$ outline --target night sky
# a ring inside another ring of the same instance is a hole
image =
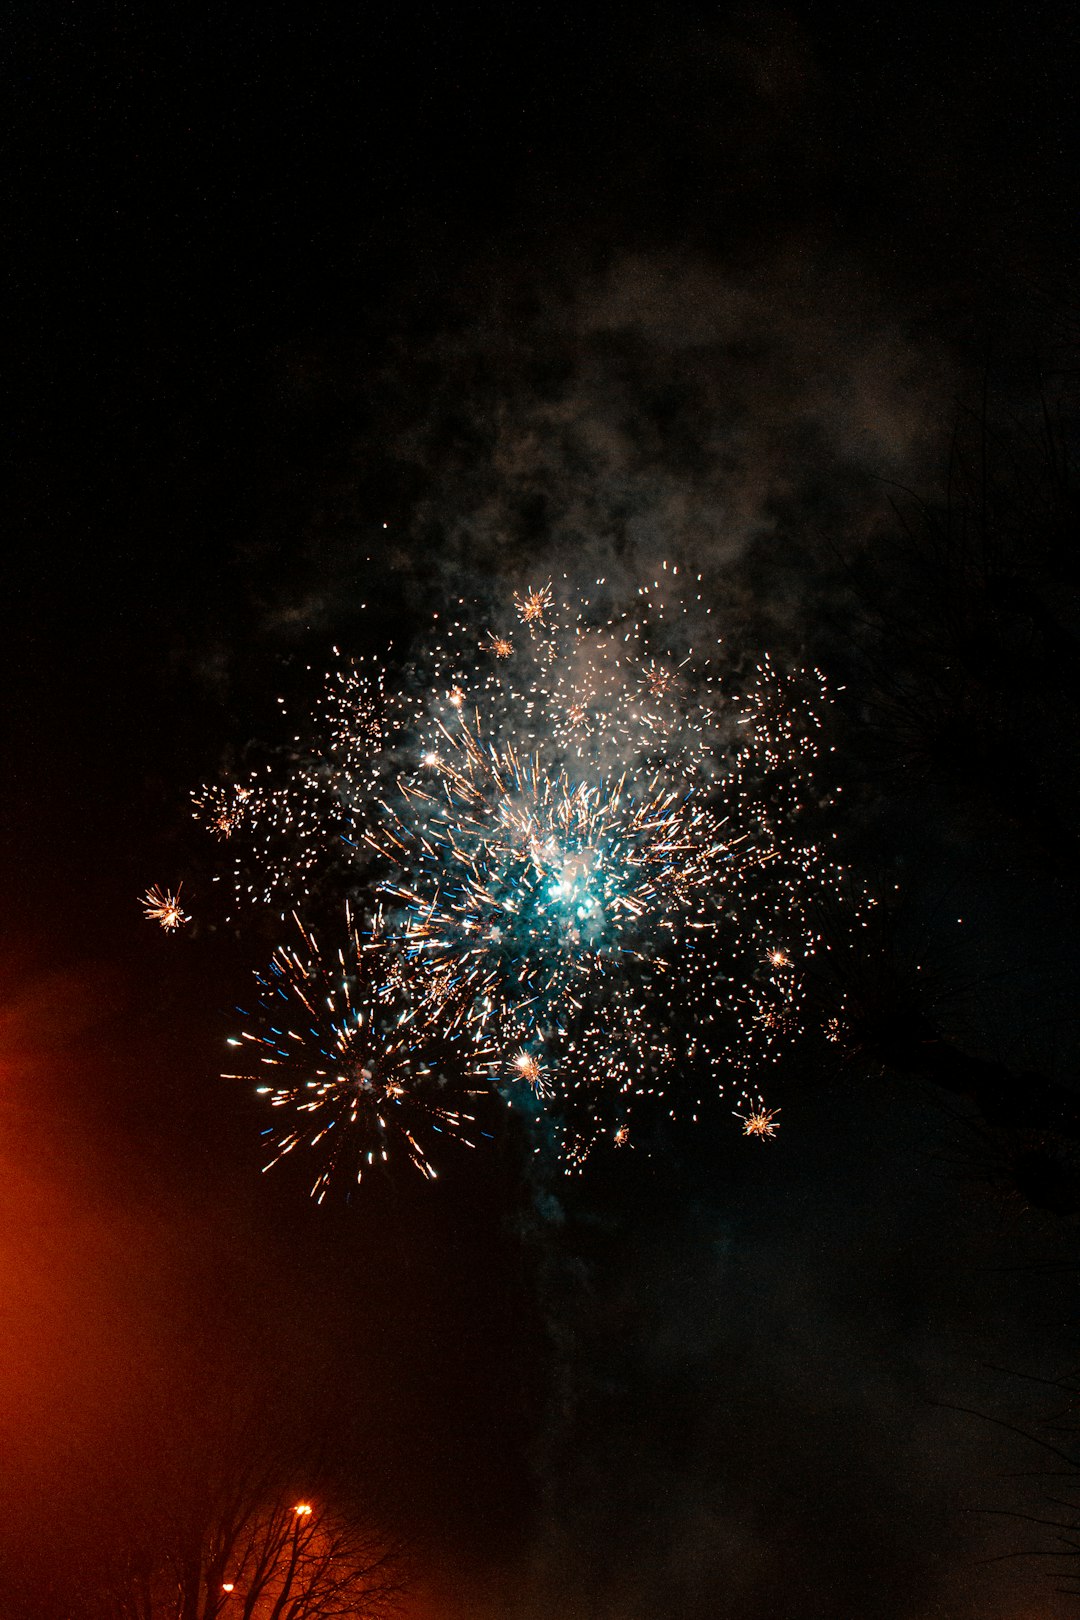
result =
[[[1080,1361],[1075,1294],[1080,1212],[1080,570],[1076,549],[1075,25],[1065,4],[861,6],[368,6],[344,9],[19,6],[4,29],[6,559],[0,597],[4,782],[0,837],[0,1616],[68,1620],[93,1612],[85,1560],[159,1467],[253,1391],[327,1437],[336,1471],[408,1555],[407,1615],[436,1620],[1056,1620],[1080,1606],[1037,1558],[1054,1533],[1014,1514],[1080,1520],[1080,1495],[1039,1442],[1072,1443],[1068,1382]],[[553,576],[651,578],[665,557],[698,571],[734,659],[819,664],[831,679],[843,856],[881,902],[879,923],[844,986],[858,1012],[847,1044],[786,1065],[775,1141],[745,1140],[724,1101],[700,1124],[568,1180],[510,1126],[482,1153],[449,1153],[432,1185],[401,1168],[316,1207],[301,1168],[261,1175],[263,1110],[247,1087],[220,1079],[235,1011],[281,933],[276,914],[231,926],[188,795],[276,747],[335,656],[409,645],[438,603]],[[139,895],[183,880],[191,927],[168,937],[142,918]]]

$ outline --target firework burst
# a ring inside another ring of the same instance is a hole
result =
[[[769,1109],[760,1104],[745,1114],[736,1113],[735,1117],[742,1121],[744,1135],[764,1140],[775,1136],[779,1127],[775,1121],[780,1109]]]
[[[553,605],[553,591],[550,582],[537,589],[531,588],[523,594],[515,593],[514,600],[522,623],[532,629],[542,628],[545,624],[545,617],[550,611]]]
[[[305,931],[301,949],[281,948],[261,981],[264,1011],[296,1008],[296,1033],[271,1027],[256,1035],[266,1094],[291,1122],[277,1140],[279,1154],[304,1145],[322,1155],[316,1189],[400,1151],[427,1175],[430,1131],[468,1138],[468,1117],[438,1099],[448,1085],[485,1086],[550,1121],[567,1165],[579,1169],[598,1143],[644,1142],[660,1117],[696,1119],[705,1101],[728,1088],[741,1100],[744,1132],[771,1137],[775,1115],[756,1095],[761,1071],[814,1020],[807,989],[820,940],[814,919],[845,878],[812,828],[824,795],[814,783],[829,695],[816,672],[781,672],[765,659],[744,682],[731,682],[701,594],[685,601],[668,569],[627,607],[613,606],[604,580],[593,597],[559,602],[551,582],[514,596],[524,634],[517,645],[467,608],[437,619],[433,641],[396,675],[376,662],[353,664],[331,678],[310,735],[242,784],[203,790],[195,809],[216,833],[234,835],[236,899],[321,906],[346,896],[382,915],[365,941],[350,924],[350,946],[329,970]]]
[[[431,1180],[437,1174],[431,1158],[435,1139],[451,1137],[474,1147],[477,1120],[456,1103],[474,1092],[489,1070],[482,1048],[467,1029],[462,998],[437,977],[408,966],[384,935],[379,917],[365,937],[346,908],[346,945],[327,959],[312,934],[298,922],[299,944],[277,947],[267,970],[257,975],[258,1009],[254,1025],[230,1043],[250,1055],[251,1067],[222,1077],[257,1080],[257,1091],[284,1115],[282,1127],[266,1131],[273,1148],[267,1169],[297,1148],[306,1153],[316,1167],[311,1193],[321,1201],[334,1180],[359,1181],[366,1170],[400,1156]]]
[[[183,884],[179,884],[175,895],[156,884],[146,892],[141,901],[146,919],[158,923],[165,932],[175,931],[192,919],[182,910],[179,897]]]

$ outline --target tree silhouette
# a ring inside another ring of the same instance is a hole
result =
[[[1073,374],[1062,368],[1038,378],[1025,418],[1006,422],[988,397],[958,420],[942,495],[936,502],[898,495],[893,533],[844,565],[843,606],[847,629],[834,616],[828,633],[836,647],[846,639],[851,697],[843,747],[854,833],[872,864],[888,870],[913,823],[928,830],[932,864],[935,837],[948,849],[958,842],[970,853],[980,891],[993,896],[1000,872],[1023,875],[1028,906],[1073,917],[1080,907],[1075,858],[1080,832],[1075,810],[1080,783],[1080,644],[1073,607],[1080,582],[1080,550],[1074,541],[1080,498],[1070,457],[1077,403]],[[1061,1074],[988,1048],[970,1022],[946,1009],[948,968],[915,966],[910,940],[913,912],[931,904],[933,869],[894,889],[890,874],[873,930],[856,938],[843,916],[832,920],[832,947],[821,993],[836,1004],[843,1049],[869,1067],[931,1086],[972,1106],[996,1142],[997,1168],[1025,1201],[1063,1216],[1080,1211],[1080,1091],[1074,1057]],[[1012,972],[1025,967],[1024,938],[1020,935]]]
[[[162,1522],[143,1521],[140,1534],[124,1550],[95,1606],[104,1620],[233,1620],[374,1620],[391,1612],[403,1585],[390,1547],[347,1512],[283,1490],[259,1496],[254,1474],[220,1495],[206,1498],[203,1512],[168,1515]]]
[[[129,1431],[117,1437],[116,1457],[102,1462],[91,1520],[75,1565],[75,1594],[58,1612],[105,1620],[378,1620],[392,1611],[406,1582],[402,1547],[384,1533],[359,1478],[356,1436],[350,1433],[347,1411],[335,1412],[327,1375],[311,1363],[263,1365],[222,1353],[209,1337],[195,1337],[189,1355],[130,1417]]]

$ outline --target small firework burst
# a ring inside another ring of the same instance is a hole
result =
[[[762,1105],[758,1105],[745,1114],[735,1114],[743,1123],[743,1134],[748,1137],[769,1138],[774,1137],[778,1129],[776,1118],[780,1110],[767,1108]]]
[[[204,821],[218,838],[228,839],[243,821],[253,794],[253,787],[246,785],[229,784],[222,786],[205,787],[198,793],[192,795],[195,817]]]
[[[539,1059],[523,1047],[512,1060],[511,1067],[516,1076],[528,1084],[537,1098],[542,1098],[551,1095],[544,1067]]]
[[[531,588],[523,594],[515,591],[514,600],[522,623],[531,628],[544,626],[546,622],[545,615],[549,613],[553,605],[553,590],[550,582],[539,588]]]
[[[190,916],[183,911],[180,904],[180,892],[183,887],[181,883],[174,894],[155,884],[140,900],[147,920],[156,922],[167,932],[174,931],[191,920]]]
[[[614,1132],[613,1139],[613,1143],[616,1148],[624,1147],[630,1143],[630,1127],[624,1123],[618,1126]]]
[[[660,700],[672,691],[677,681],[677,671],[672,667],[650,658],[641,673],[641,680],[652,698]]]
[[[489,632],[485,644],[485,649],[498,659],[507,659],[513,655],[513,643],[509,637],[493,632]]]
[[[785,1033],[794,1027],[794,1014],[784,1006],[772,1004],[759,1006],[753,1014],[755,1022],[766,1030],[776,1033]]]
[[[284,1127],[268,1132],[274,1150],[266,1170],[296,1149],[306,1150],[317,1167],[311,1193],[321,1201],[335,1180],[359,1181],[369,1167],[400,1155],[428,1179],[435,1179],[432,1138],[451,1138],[475,1147],[475,1116],[458,1106],[492,1070],[489,1058],[467,1029],[462,997],[450,994],[414,963],[406,966],[397,950],[384,939],[381,916],[363,936],[346,908],[347,945],[329,959],[322,954],[313,935],[297,921],[301,946],[277,948],[265,973],[257,975],[260,1015],[256,1027],[229,1044],[250,1051],[257,1066],[222,1078],[258,1080],[257,1091],[284,1113]]]

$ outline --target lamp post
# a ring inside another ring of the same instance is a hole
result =
[[[293,1511],[295,1523],[292,1535],[294,1544],[299,1535],[304,1521],[313,1514],[313,1506],[308,1502],[302,1501],[295,1504]],[[224,1581],[220,1589],[226,1600],[235,1592],[235,1581]]]

